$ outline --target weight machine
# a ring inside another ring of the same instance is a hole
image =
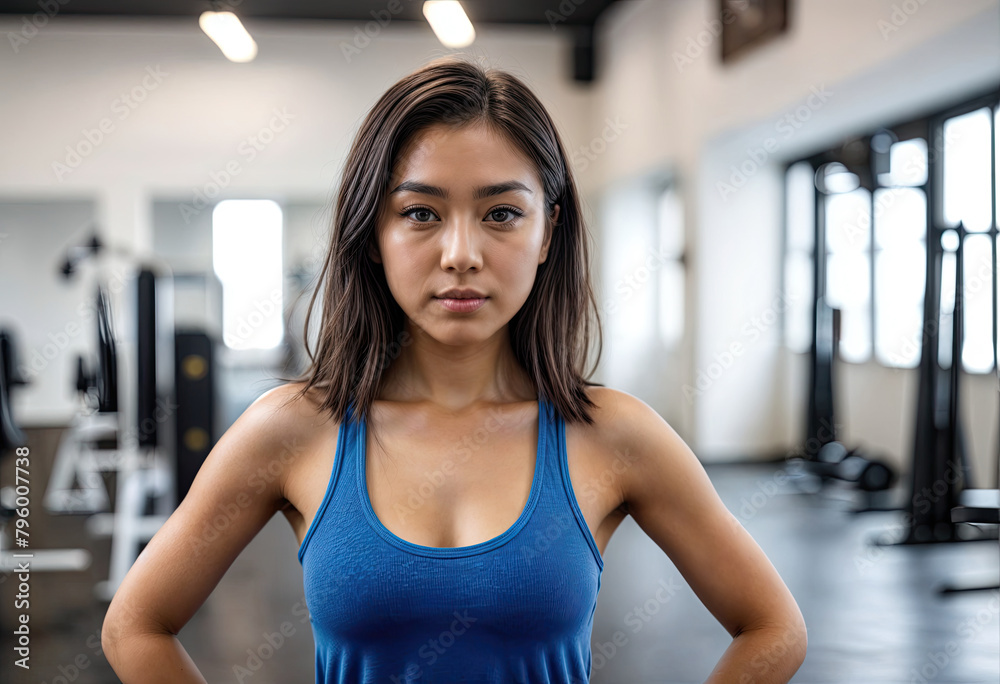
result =
[[[176,508],[175,449],[173,427],[177,407],[174,401],[173,295],[170,271],[164,264],[138,263],[127,254],[106,249],[96,234],[85,245],[71,250],[60,272],[67,278],[73,277],[85,262],[92,262],[96,271],[94,316],[97,330],[97,357],[91,369],[83,357],[78,359],[76,385],[82,407],[60,442],[44,501],[48,512],[55,514],[88,514],[87,530],[93,537],[111,537],[110,576],[95,586],[96,597],[109,602],[143,547]],[[104,483],[104,473],[114,474],[114,497]]]

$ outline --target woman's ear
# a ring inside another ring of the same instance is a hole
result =
[[[542,246],[539,263],[544,263],[547,258],[548,249],[549,249],[553,232],[553,228],[557,223],[560,211],[560,205],[555,204],[551,218],[546,221],[546,234],[544,242]]]

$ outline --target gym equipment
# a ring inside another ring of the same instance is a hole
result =
[[[88,514],[87,529],[92,537],[111,537],[110,576],[95,586],[95,595],[109,602],[139,553],[175,508],[175,455],[172,426],[177,408],[173,400],[174,371],[172,285],[168,267],[152,263],[138,264],[130,254],[106,248],[96,234],[81,246],[70,248],[60,271],[65,278],[74,277],[86,263],[96,269],[96,363],[92,372],[82,358],[78,360],[76,386],[83,405],[61,441],[45,497],[46,508],[52,513]],[[104,473],[112,473],[115,479],[113,500],[104,481]],[[112,271],[112,256],[118,260]]]
[[[961,353],[963,338],[964,260],[964,226],[960,222],[957,228],[959,238],[956,256],[956,269],[952,326],[951,362],[949,368],[941,369],[939,365],[939,330],[941,289],[942,233],[946,228],[938,226],[929,232],[927,255],[928,263],[924,302],[924,321],[919,374],[919,384],[913,448],[913,465],[907,511],[908,529],[903,544],[960,541],[957,524],[951,520],[951,509],[958,505],[961,492],[970,477],[963,430],[959,415]],[[936,167],[932,159],[931,171]]]
[[[125,411],[118,411],[119,421],[114,459],[116,466],[116,498],[113,513],[99,513],[88,518],[88,529],[94,536],[111,535],[112,541],[109,577],[94,588],[100,598],[110,600],[142,549],[175,509],[174,454],[171,425],[176,417],[172,391],[173,363],[173,317],[169,271],[165,267],[154,271],[151,265],[142,265],[132,269],[125,288],[128,306],[122,306],[128,324],[122,327],[127,333],[123,340],[125,378],[133,377],[136,383],[119,382],[119,393],[127,397],[124,403]]]
[[[14,385],[25,385],[26,381],[17,371],[15,364],[14,345],[11,332],[4,330],[0,330],[0,451],[5,451],[18,446],[24,446],[27,441],[24,434],[17,425],[14,419],[9,394]]]
[[[217,417],[218,405],[216,387],[217,347],[220,343],[222,332],[222,284],[214,272],[174,272],[173,277],[175,320],[174,356],[176,406],[174,441],[176,445],[176,484],[178,505],[185,497],[198,471],[217,440],[216,427],[221,421]]]
[[[816,232],[816,255],[814,272],[813,333],[810,349],[809,384],[805,444],[809,446],[798,460],[793,462],[790,469],[792,476],[811,475],[818,478],[821,486],[834,479],[853,484],[863,493],[863,505],[852,512],[894,510],[881,502],[897,479],[897,474],[889,462],[871,456],[862,448],[849,449],[837,440],[834,379],[840,336],[840,311],[830,306],[826,296],[826,232],[824,194],[831,191],[824,182],[824,166],[817,160],[812,160],[815,171],[814,197]],[[866,174],[854,164],[850,164],[842,169],[855,172],[862,183]]]
[[[96,300],[98,362],[96,372],[88,373],[83,356],[78,357],[76,388],[84,403],[92,406],[77,413],[59,445],[44,500],[46,509],[52,514],[73,513],[94,513],[110,509],[110,499],[101,473],[115,470],[116,463],[117,408],[118,404],[117,355],[112,329],[109,296],[105,286],[98,285]],[[69,269],[65,265],[62,271],[65,275]]]
[[[7,523],[14,517],[19,504],[18,487],[7,486],[0,489],[0,570],[7,572],[17,568],[20,563],[29,562],[32,571],[78,571],[87,569],[91,565],[92,555],[86,549],[36,549],[32,548],[7,550],[5,540]],[[10,390],[15,386],[28,384],[17,370],[14,338],[10,330],[0,329],[0,453],[28,446],[27,438],[14,419]]]
[[[841,442],[833,441],[827,443],[820,448],[812,468],[813,472],[825,479],[831,478],[854,483],[861,490],[867,492],[877,492],[889,489],[896,480],[896,472],[884,461],[869,457],[859,448],[849,450]]]
[[[215,441],[214,341],[206,332],[198,330],[178,330],[175,337],[175,357],[177,410],[175,424],[177,502],[182,502]]]
[[[881,500],[886,498],[897,477],[895,470],[886,460],[873,457],[860,447],[850,449],[838,441],[834,379],[840,336],[840,311],[829,304],[826,295],[826,255],[825,194],[840,191],[826,182],[827,171],[835,168],[838,176],[849,175],[863,185],[869,179],[858,159],[844,158],[843,163],[815,157],[810,161],[814,170],[814,197],[816,236],[816,253],[813,286],[813,333],[810,348],[808,405],[806,415],[806,448],[799,458],[791,461],[789,471],[793,478],[812,477],[819,483],[808,488],[815,492],[834,479],[852,484],[863,494],[862,506],[852,512],[891,510]]]

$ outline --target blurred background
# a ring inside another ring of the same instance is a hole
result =
[[[695,451],[727,506],[764,549],[800,604],[809,628],[809,654],[795,682],[997,682],[1000,677],[1000,554],[997,543],[1000,434],[997,204],[1000,107],[1000,3],[996,0],[468,0],[455,4],[400,0],[289,1],[3,0],[0,14],[0,479],[3,485],[1,678],[7,682],[117,682],[99,646],[106,604],[143,546],[176,507],[211,447],[255,398],[304,366],[303,325],[310,289],[323,261],[340,170],[362,117],[392,82],[435,57],[458,52],[511,71],[526,81],[549,109],[568,148],[596,249],[591,257],[606,341],[596,381],[632,393],[657,410]],[[627,517],[609,544],[592,637],[594,683],[703,682],[731,640],[660,549]],[[179,637],[209,681],[313,681],[313,647],[294,535],[277,515],[245,550]],[[32,552],[30,578],[11,571]],[[28,614],[31,636],[14,632]]]

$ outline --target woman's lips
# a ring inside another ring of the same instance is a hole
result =
[[[458,299],[454,298],[438,298],[434,298],[443,305],[447,309],[454,312],[463,313],[469,313],[477,310],[484,305],[489,297],[479,298]]]

